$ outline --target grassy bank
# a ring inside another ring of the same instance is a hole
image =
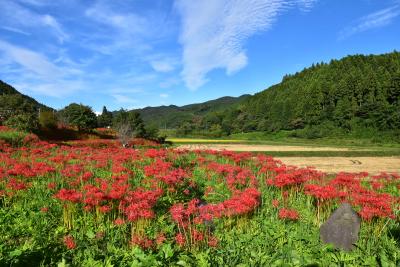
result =
[[[175,136],[173,131],[169,131],[167,135],[169,137],[167,140],[177,144],[239,144],[237,143],[246,144],[285,145],[318,146],[340,147],[357,148],[379,149],[386,148],[395,148],[400,149],[400,140],[395,139],[392,135],[383,133],[380,138],[376,135],[355,133],[346,135],[337,135],[328,137],[314,138],[295,137],[294,131],[280,131],[275,133],[263,132],[237,133],[229,136],[215,137],[188,136],[180,137]]]

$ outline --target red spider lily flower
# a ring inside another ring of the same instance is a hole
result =
[[[74,190],[70,190],[63,188],[60,191],[54,195],[54,197],[63,201],[68,201],[76,203],[80,201],[82,197],[82,194]]]
[[[56,183],[54,182],[50,182],[49,184],[48,182],[47,188],[50,189],[54,189],[56,187]]]
[[[152,247],[153,246],[153,242],[152,240],[142,236],[137,235],[133,235],[131,238],[131,245],[136,245],[142,248],[143,249],[148,249]]]
[[[344,194],[342,192],[338,192],[337,188],[331,185],[322,186],[311,184],[307,184],[309,185],[305,185],[304,190],[305,188],[305,194],[314,196],[315,197],[319,199],[324,200],[332,199],[340,197],[344,197],[346,194],[342,195]]]
[[[299,215],[298,211],[294,210],[295,209],[290,209],[282,208],[281,210],[280,208],[278,215],[280,219],[287,220],[291,220],[295,221],[299,219]]]
[[[184,208],[183,204],[179,203],[174,205],[170,208],[170,210],[171,216],[174,221],[178,223],[182,222],[184,217],[185,212],[185,208]]]
[[[49,210],[49,208],[47,207],[43,207],[39,210],[43,213],[47,213]]]
[[[68,235],[69,236],[65,236],[64,239],[64,243],[67,248],[71,250],[76,248],[76,244],[74,238],[72,236]]]
[[[129,192],[126,198],[121,202],[123,211],[127,215],[129,221],[135,221],[141,218],[147,218],[149,219],[154,217],[154,213],[152,208],[156,203],[158,199],[163,193],[162,189],[158,189],[151,191],[147,191],[142,188],[138,188],[135,192]]]
[[[191,234],[192,236],[192,240],[195,242],[200,242],[204,240],[204,234],[201,232],[195,229],[192,229]]]
[[[21,182],[14,178],[11,178],[7,184],[6,187],[10,189],[15,191],[24,190],[28,187],[27,186],[24,182]]]
[[[211,236],[209,237],[208,238],[208,242],[207,242],[210,247],[217,247],[218,243],[218,239],[212,236]]]
[[[163,233],[159,233],[156,238],[156,240],[155,240],[157,245],[159,245],[163,244],[166,239],[165,235]]]
[[[278,199],[273,199],[272,201],[272,205],[274,208],[278,208],[280,203]]]
[[[179,233],[175,236],[175,240],[178,245],[182,247],[185,245],[186,241],[186,240],[183,234]]]
[[[125,220],[121,218],[116,218],[118,219],[114,220],[114,224],[118,226],[120,226],[124,224],[125,224]]]
[[[100,212],[104,213],[108,213],[111,209],[111,207],[106,205],[105,205],[103,206],[102,206],[99,208]]]

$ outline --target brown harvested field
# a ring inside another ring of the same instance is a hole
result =
[[[300,146],[278,145],[268,145],[236,144],[186,144],[184,145],[178,145],[179,148],[192,150],[199,149],[225,150],[236,151],[255,151],[253,152],[262,151],[368,151],[368,149],[358,149],[356,150],[347,148],[329,147],[305,146]]]
[[[330,173],[345,172],[361,172],[365,171],[374,174],[382,172],[395,172],[400,173],[400,156],[372,157],[301,157],[303,156],[285,157],[275,157],[288,165],[292,165],[302,167],[312,166],[319,170]],[[273,152],[278,151],[298,151],[302,152],[311,151],[368,151],[368,149],[362,148],[356,149],[333,147],[299,146],[273,145],[229,144],[188,144],[184,145],[179,145],[178,148],[191,150],[200,149],[226,150],[237,151],[251,151],[255,152],[260,151],[269,151]]]
[[[292,165],[301,167],[312,166],[319,170],[330,173],[345,172],[359,172],[366,171],[371,174],[376,174],[384,171],[387,172],[393,172],[400,173],[400,157],[276,157],[284,163],[288,165]]]

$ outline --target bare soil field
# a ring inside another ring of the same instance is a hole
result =
[[[368,157],[309,157],[296,156],[292,157],[275,157],[288,165],[292,165],[302,167],[314,167],[318,170],[330,173],[345,172],[361,172],[365,171],[374,174],[382,172],[395,172],[400,173],[400,156]],[[230,144],[186,144],[184,145],[179,145],[178,148],[191,150],[202,149],[222,150],[241,151],[251,151],[255,152],[266,151],[319,151],[370,151],[365,148],[354,149],[350,148],[330,147],[298,146],[272,145]]]
[[[284,163],[288,165],[292,165],[302,167],[312,166],[319,170],[330,173],[345,172],[360,172],[365,171],[371,174],[377,174],[381,172],[395,172],[400,173],[400,157],[276,157]]]
[[[358,149],[356,150],[347,148],[329,147],[300,146],[272,145],[267,145],[237,144],[187,144],[183,145],[179,145],[179,148],[192,150],[201,149],[223,150],[238,151],[255,151],[253,152],[260,151],[367,151],[367,149]]]

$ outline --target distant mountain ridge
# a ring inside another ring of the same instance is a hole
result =
[[[154,123],[160,128],[180,128],[182,135],[194,133],[206,134],[213,131],[215,136],[236,133],[259,131],[275,132],[281,130],[296,130],[305,129],[313,136],[323,136],[339,128],[343,132],[348,132],[357,129],[375,129],[372,131],[400,131],[400,52],[394,52],[378,55],[351,55],[338,60],[334,59],[327,63],[318,63],[292,75],[285,75],[281,82],[251,96],[247,95],[237,98],[221,98],[203,103],[178,107],[174,106],[149,108],[135,110],[141,113],[145,121]]]
[[[184,122],[198,119],[212,112],[217,112],[221,111],[234,107],[238,105],[251,96],[251,95],[246,94],[238,97],[225,96],[214,100],[207,101],[202,103],[198,103],[181,106],[171,105],[167,106],[151,107],[147,107],[140,109],[133,110],[140,113],[143,119],[147,123],[152,124],[160,128],[175,128],[180,126]]]

